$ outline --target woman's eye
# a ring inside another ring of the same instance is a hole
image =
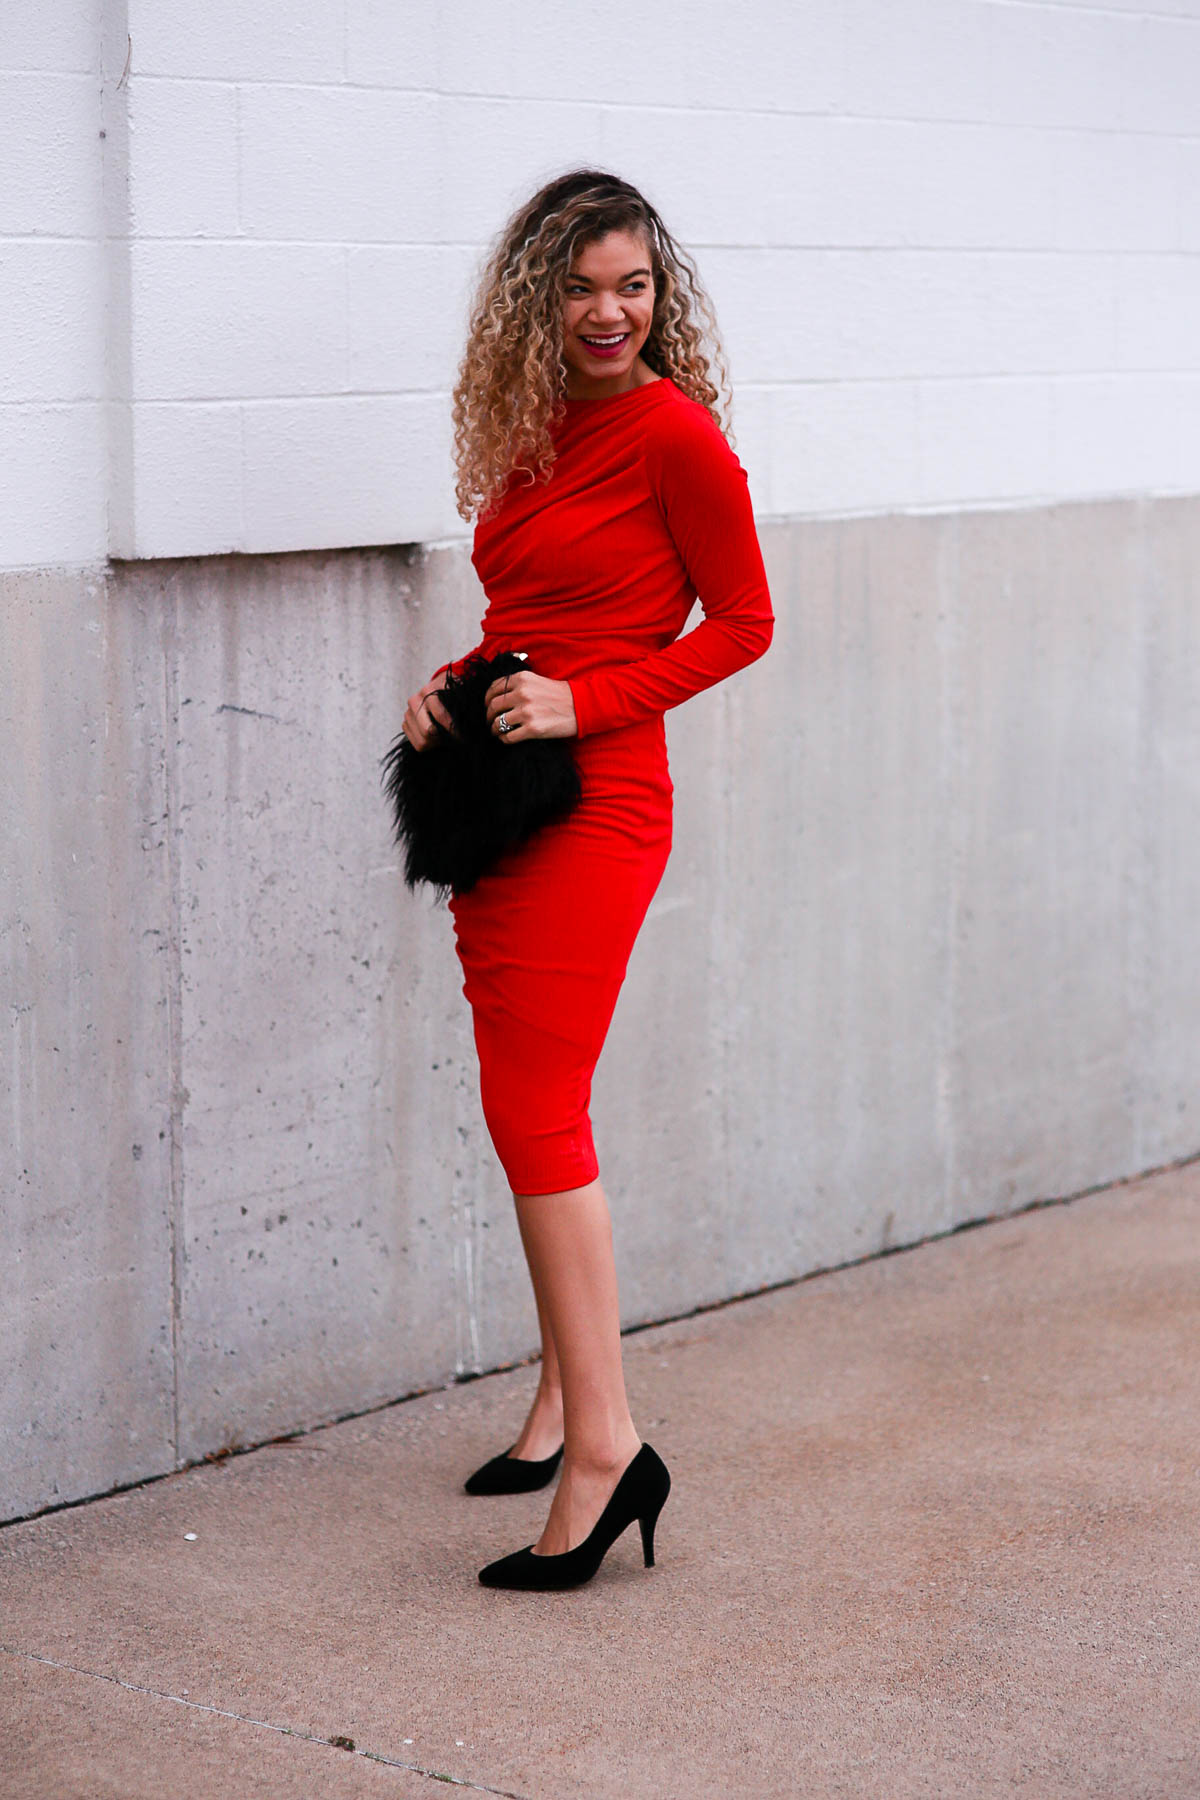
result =
[[[573,295],[589,295],[590,290],[577,284],[568,283],[566,292]],[[643,279],[626,285],[626,290],[637,293],[645,290],[646,284]]]

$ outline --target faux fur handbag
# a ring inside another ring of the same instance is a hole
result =
[[[457,675],[447,669],[439,695],[455,727],[453,733],[435,722],[437,737],[418,752],[401,731],[381,760],[385,792],[391,808],[395,843],[404,851],[406,884],[413,890],[420,881],[432,884],[442,896],[468,892],[499,856],[522,843],[544,825],[568,814],[581,798],[580,778],[567,738],[532,738],[506,745],[486,721],[485,693],[494,680],[529,668],[526,657],[509,651],[490,658],[476,652],[466,658]]]

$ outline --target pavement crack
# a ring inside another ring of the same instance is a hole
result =
[[[376,1751],[352,1747],[354,1741],[336,1734],[331,1738],[255,1717],[121,1679],[117,1677],[4,1644],[0,1650],[4,1654],[64,1670],[136,1693],[183,1706],[196,1711],[219,1716],[336,1750],[342,1755],[349,1754],[475,1792],[496,1796],[501,1800],[529,1800],[529,1796],[474,1780],[435,1770]]]

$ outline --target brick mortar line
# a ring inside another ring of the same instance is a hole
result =
[[[252,91],[305,91],[327,93],[378,94],[434,103],[445,100],[524,106],[536,105],[619,113],[632,112],[791,119],[943,126],[1025,132],[1068,133],[1191,141],[1197,132],[1137,126],[1062,123],[1001,117],[985,118],[956,114],[858,112],[835,101],[806,107],[731,105],[657,99],[624,100],[607,96],[563,98],[555,94],[473,89],[457,90],[432,83],[418,86],[320,76],[313,78],[227,73],[212,75],[179,71],[131,70],[130,81],[242,88]],[[1121,13],[1112,16],[1133,20],[1149,16],[1195,28],[1200,21],[1185,15]],[[0,70],[0,76],[27,77],[57,73],[43,70]],[[1071,7],[1072,17],[1095,9]],[[987,3],[1017,4],[1020,0],[983,0]]]
[[[1101,380],[1168,379],[1173,382],[1200,377],[1200,366],[1173,366],[1064,370],[1043,369],[984,370],[852,376],[806,376],[771,382],[748,380],[735,383],[734,395],[751,392],[768,395],[831,387],[849,389],[910,384],[954,386],[970,383],[1047,382],[1058,384]],[[273,406],[328,405],[353,401],[448,401],[449,389],[406,388],[270,394],[146,396],[125,403],[140,408],[265,408]],[[54,411],[108,404],[103,396],[82,396],[72,399],[0,399],[0,409]],[[1139,488],[1120,491],[1138,495],[1148,490]]]

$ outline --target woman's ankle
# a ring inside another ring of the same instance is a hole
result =
[[[617,1432],[611,1436],[591,1437],[581,1447],[573,1444],[565,1449],[564,1462],[574,1471],[598,1475],[612,1474],[613,1470],[625,1467],[639,1449],[642,1441],[631,1421],[627,1430]]]

